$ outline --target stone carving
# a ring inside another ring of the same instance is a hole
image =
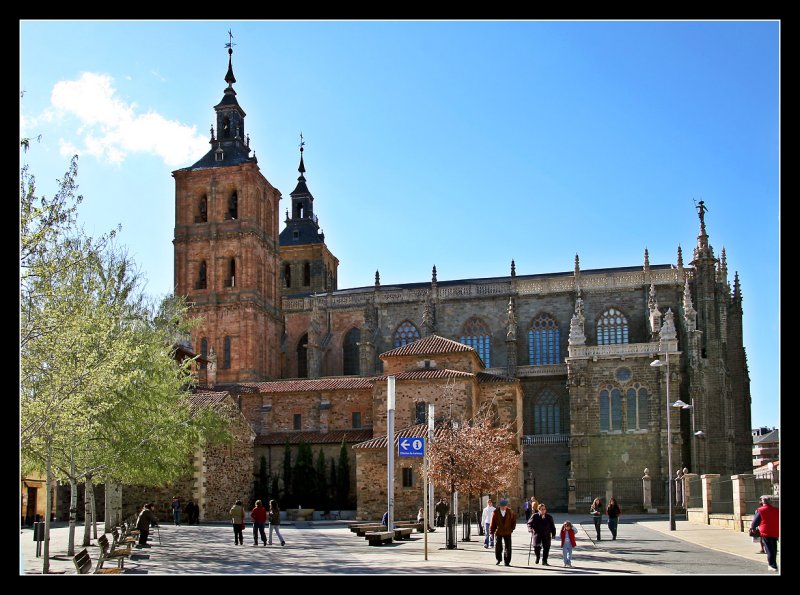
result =
[[[515,307],[514,303],[513,298],[510,298],[507,309],[507,318],[506,322],[507,332],[507,340],[512,341],[516,341],[517,326],[517,322],[515,312]]]
[[[696,323],[697,313],[692,304],[691,294],[688,277],[685,281],[684,286],[683,301],[684,317],[688,331],[696,331]]]
[[[665,315],[663,324],[660,331],[660,341],[675,341],[677,337],[676,331],[673,318],[673,314],[670,307]]]

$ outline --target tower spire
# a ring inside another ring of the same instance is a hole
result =
[[[299,181],[306,181],[304,177],[305,169],[303,158],[304,146],[305,145],[304,138],[302,132],[300,134],[300,145],[299,143],[300,151],[300,163],[298,169],[300,173]]]
[[[229,42],[224,45],[228,49],[229,59],[229,63],[228,70],[225,77],[225,81],[229,84],[229,88],[232,88],[232,84],[236,82],[233,72],[232,67],[232,52],[233,54],[232,46],[237,44],[232,42],[233,36],[230,28],[228,32],[229,38]]]

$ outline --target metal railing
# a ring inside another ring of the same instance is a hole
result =
[[[731,478],[726,479],[721,477],[712,490],[712,498],[709,512],[714,513],[733,514],[733,486]]]

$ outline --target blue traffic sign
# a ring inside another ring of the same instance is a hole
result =
[[[424,456],[425,439],[420,437],[411,437],[407,438],[399,438],[398,451],[399,456],[403,456],[420,457]]]

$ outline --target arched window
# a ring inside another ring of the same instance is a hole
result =
[[[560,333],[557,321],[551,316],[547,314],[541,314],[532,321],[528,333],[529,365],[538,365],[557,364],[561,363],[559,355],[560,347]]]
[[[284,275],[285,287],[290,289],[291,285],[291,266],[288,262],[284,267]]]
[[[359,375],[359,363],[358,342],[360,338],[360,331],[356,328],[351,328],[345,336],[343,346],[343,375]]]
[[[604,312],[597,322],[596,328],[597,334],[597,345],[626,344],[629,342],[628,337],[628,325],[626,317],[618,310],[613,307]]]
[[[398,326],[393,336],[393,347],[400,347],[417,340],[421,338],[421,336],[414,324],[407,320]]]
[[[599,401],[600,417],[600,432],[619,431],[622,429],[622,421],[621,394],[619,389],[610,387],[600,391]]]
[[[226,280],[225,287],[235,287],[236,265],[235,258],[232,258],[229,262],[228,272],[228,276]]]
[[[490,352],[491,332],[488,326],[479,317],[473,316],[466,321],[462,331],[462,335],[459,340],[463,344],[468,345],[474,348],[487,368],[491,367],[490,358]]]
[[[200,347],[200,356],[201,354],[200,369],[205,371],[207,368],[207,364],[206,360],[208,355],[208,343],[207,338],[201,338]]]
[[[298,377],[304,378],[308,377],[308,363],[307,352],[308,334],[304,334],[299,341],[297,347]]]
[[[204,194],[199,201],[199,213],[198,222],[207,222],[207,198]]]
[[[228,219],[238,219],[238,196],[236,191],[234,191],[229,198],[228,211]]]
[[[561,421],[559,400],[557,395],[549,389],[545,389],[539,394],[534,403],[533,415],[534,419],[534,434],[557,434],[561,433]]]
[[[227,116],[223,118],[222,125],[222,136],[227,139],[230,135],[230,120]]]
[[[196,285],[196,289],[207,289],[207,281],[206,262],[202,260],[199,267],[198,275],[198,279]]]
[[[650,413],[649,402],[649,395],[646,388],[637,383],[627,390],[626,397],[627,395],[627,430],[645,430],[649,428],[649,417]]]
[[[231,369],[231,345],[232,341],[230,336],[225,336],[223,346],[223,360],[222,369]]]
[[[309,262],[305,262],[303,268],[303,286],[310,286],[311,282],[311,268]]]

